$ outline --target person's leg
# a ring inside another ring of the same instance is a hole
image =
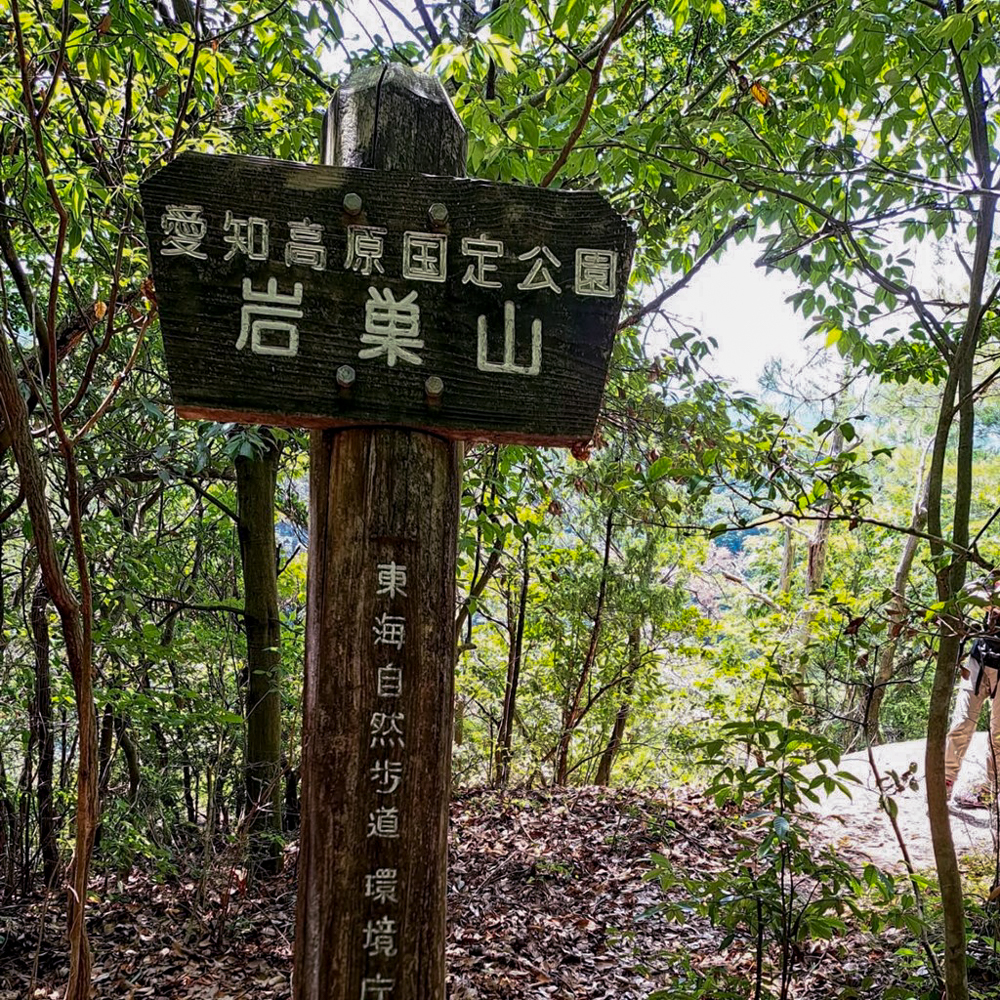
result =
[[[985,680],[979,687],[979,692],[975,690],[975,670],[973,665],[970,678],[961,678],[958,689],[951,724],[946,743],[945,758],[945,771],[946,785],[949,795],[956,781],[970,741],[974,732],[983,703],[987,695]]]
[[[990,797],[995,797],[997,793],[997,766],[1000,753],[1000,693],[997,692],[998,676],[998,670],[989,670],[984,680],[989,682],[992,695],[988,736],[987,763],[987,785]]]

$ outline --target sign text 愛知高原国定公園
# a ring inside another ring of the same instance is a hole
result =
[[[184,153],[142,185],[142,196],[172,392],[180,416],[314,427],[372,424],[415,427],[462,439],[565,445],[590,438],[596,421],[631,261],[634,238],[626,222],[593,192],[555,191],[456,178],[308,165],[251,157]]]

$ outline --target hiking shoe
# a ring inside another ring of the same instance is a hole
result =
[[[993,804],[993,798],[990,792],[984,788],[970,793],[959,794],[955,798],[955,804],[960,808],[972,810],[987,810],[991,808]]]

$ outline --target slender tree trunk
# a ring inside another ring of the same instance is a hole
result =
[[[522,575],[515,620],[512,624],[503,710],[499,727],[496,768],[496,787],[505,788],[509,781],[513,725],[522,659],[527,600],[530,579],[529,536],[525,532],[522,550]]]
[[[110,703],[106,703],[100,717],[100,722],[98,730],[98,747],[97,758],[99,811],[103,814],[103,805],[106,799],[110,782],[113,750],[114,728],[114,712],[113,707]],[[94,845],[97,850],[101,848],[104,833],[103,821],[99,821],[95,834]]]
[[[153,734],[156,751],[157,763],[162,773],[166,773],[170,764],[170,757],[168,743],[162,725],[154,719],[150,721],[150,730]],[[149,669],[152,663],[148,660],[143,660],[139,666],[139,687],[144,693],[152,694],[152,687],[149,677]],[[168,628],[172,629],[175,619],[171,619]],[[161,637],[161,646],[166,644]]]
[[[40,846],[43,863],[43,876],[46,887],[53,885],[58,866],[58,847],[56,839],[56,821],[53,790],[54,760],[54,740],[50,672],[50,642],[48,616],[48,594],[41,584],[35,591],[30,612],[35,656],[35,689],[33,727],[35,731],[38,750],[37,789]]]
[[[191,827],[197,827],[197,811],[193,779],[194,771],[191,762],[188,742],[190,726],[186,721],[177,727],[176,734],[181,757],[183,794],[187,824]],[[182,686],[180,674],[175,659],[171,657],[167,660],[174,689],[174,702],[179,712],[185,713],[187,708],[187,699],[179,692]],[[171,626],[168,639],[168,630],[164,629],[164,634],[161,638],[161,645],[167,645],[172,637],[172,624],[176,619],[171,619]]]
[[[938,647],[928,717],[925,765],[929,820],[936,867],[941,894],[945,944],[944,963],[947,997],[966,1000],[969,994],[965,960],[966,950],[965,910],[961,879],[948,813],[944,771],[945,748],[948,725],[948,713],[960,645],[961,620],[957,614],[941,614],[938,620]],[[940,538],[944,444],[941,445],[941,466],[932,465],[932,489],[929,507],[929,531]],[[951,579],[951,566],[946,566],[937,573],[938,599],[949,604],[957,593]],[[945,400],[955,400],[954,382]],[[941,560],[943,552],[934,553]],[[956,504],[963,501],[956,496]]]
[[[608,572],[613,535],[613,512],[609,512],[606,522],[603,561],[595,612],[589,645],[580,673],[576,688],[564,714],[563,725],[558,746],[555,780],[555,784],[564,785],[568,777],[569,752],[573,733],[580,720],[580,709],[583,692],[590,677],[596,658],[603,621],[603,615],[607,589]]]
[[[938,620],[938,648],[929,709],[925,763],[929,821],[942,902],[945,951],[943,959],[947,1000],[969,1000],[964,898],[947,806],[944,763],[950,700],[961,642],[962,622],[954,603],[964,585],[968,559],[962,551],[969,546],[975,417],[973,387],[975,357],[981,329],[985,280],[990,264],[997,197],[992,191],[994,175],[982,70],[977,68],[972,82],[962,87],[969,119],[971,144],[979,181],[976,233],[966,320],[962,333],[949,358],[949,373],[943,393],[934,442],[929,478],[928,513],[929,534],[937,539],[944,538],[943,525],[944,470],[949,438],[956,410],[959,418],[951,541],[959,550],[948,549],[939,541],[930,542],[936,568],[937,597],[945,606]],[[956,72],[965,82],[965,70],[956,52]]]
[[[34,782],[33,763],[35,748],[34,733],[29,732],[28,744],[25,749],[21,774],[18,784],[17,805],[17,835],[14,840],[20,872],[21,896],[27,896],[31,889],[32,859],[30,827],[31,815],[31,795]]]
[[[193,827],[197,827],[197,813],[196,804],[193,792],[193,785],[192,778],[193,770],[189,763],[185,762],[182,767],[183,795],[185,803],[186,815],[189,826]]]
[[[198,820],[197,803],[197,792],[192,789],[192,776],[194,772],[191,762],[189,746],[190,722],[184,721],[175,730],[181,762],[183,794],[187,824],[196,829]],[[190,572],[179,589],[179,598],[188,599],[193,595],[196,582],[201,574],[204,551],[200,536],[196,542],[194,557]],[[166,660],[174,689],[174,703],[180,715],[186,719],[187,699],[180,692],[184,685],[175,657],[167,655]],[[173,614],[164,625],[160,640],[161,649],[167,650],[171,646],[179,616]],[[203,527],[203,509],[199,503],[199,527]],[[161,742],[166,744],[161,729],[160,736]]]
[[[629,632],[628,640],[629,650],[628,676],[624,686],[623,699],[616,716],[609,742],[602,754],[597,771],[596,784],[604,786],[610,785],[613,766],[623,740],[626,726],[631,710],[631,697],[634,691],[636,676],[641,663],[641,631],[639,626],[635,626]]]
[[[792,579],[794,571],[795,553],[795,545],[794,528],[790,521],[785,522],[783,536],[783,555],[780,576],[780,593],[785,594],[790,593]]]
[[[114,730],[114,710],[111,704],[107,703],[104,708],[101,720],[98,749],[99,793],[102,799],[106,796],[110,781],[113,748]]]
[[[10,796],[7,775],[0,754],[0,872],[3,876],[1,883],[3,888],[0,900],[5,904],[10,902],[14,894],[17,851],[17,840],[16,833],[17,825],[16,810]]]
[[[830,522],[827,518],[818,522],[813,538],[809,541],[808,552],[807,577],[807,593],[811,594],[818,590],[824,579],[825,566],[830,530]]]
[[[831,525],[829,518],[822,517],[817,523],[813,536],[808,545],[805,594],[807,600],[821,588],[823,582]],[[799,629],[799,642],[796,644],[804,661],[795,668],[790,693],[793,700],[799,704],[806,704],[806,693],[805,658],[809,642],[811,625],[815,617],[815,610],[807,610]],[[830,457],[835,458],[842,452],[844,440],[839,425],[834,431],[831,443]],[[832,509],[832,497],[821,509],[821,514],[829,514]]]
[[[471,609],[482,594],[499,567],[507,534],[499,532],[484,566],[482,562],[482,523],[477,528],[477,543],[469,594],[461,602],[456,619],[456,643],[461,643],[462,629],[469,625],[471,639]],[[499,466],[500,452],[499,446],[495,445],[491,448],[490,473],[484,476],[480,501],[476,508],[476,514],[480,517],[487,511],[486,498],[489,491],[491,504],[496,500],[496,484]],[[490,515],[497,525],[500,521],[494,515]]]
[[[889,638],[879,652],[874,685],[870,698],[866,700],[865,716],[863,724],[866,738],[869,743],[879,742],[879,720],[886,689],[894,674],[899,638],[904,629],[907,611],[906,592],[912,567],[920,542],[916,534],[908,534],[894,575],[893,594],[888,611],[890,625]],[[927,521],[927,510],[929,490],[929,481],[922,461],[910,525],[911,532],[923,531]]]
[[[222,770],[222,765],[220,760],[220,767],[216,774],[214,786],[214,800],[212,807],[216,816],[214,827],[224,836],[228,835],[230,828],[229,808],[226,799],[225,776]],[[236,784],[237,794],[241,791],[238,784]]]
[[[481,572],[475,572],[468,596],[463,600],[456,618],[456,643],[460,642],[462,631],[470,621],[470,608],[482,595],[487,585],[493,577],[502,559],[504,543],[502,535],[491,551]]]
[[[11,437],[11,444],[25,497],[44,584],[58,612],[77,706],[78,740],[76,835],[68,898],[70,954],[69,978],[65,1000],[89,1000],[92,962],[85,916],[91,858],[98,817],[97,728],[93,697],[92,650],[92,608],[88,565],[83,547],[78,475],[73,450],[63,432],[60,436],[62,454],[66,467],[67,499],[70,509],[75,567],[80,577],[81,593],[79,600],[67,584],[57,549],[46,494],[44,472],[31,435],[27,410],[6,337],[0,337],[0,410]],[[54,316],[50,308],[49,333],[53,336]],[[56,407],[52,414],[58,419]]]
[[[297,769],[289,766],[285,768],[284,799],[284,811],[283,826],[286,831],[294,831],[298,829],[300,820],[300,807],[298,789],[299,778]]]
[[[280,686],[281,642],[277,587],[277,555],[274,526],[275,516],[274,499],[280,450],[271,433],[261,430],[266,446],[262,456],[236,458],[240,553],[242,562],[247,653],[246,734],[246,804],[253,862],[270,874],[280,869],[282,855],[281,720]]]
[[[127,724],[123,718],[115,717],[115,732],[125,760],[129,784],[127,798],[130,805],[134,806],[138,800],[138,793],[141,780],[141,771],[138,753],[129,732]]]

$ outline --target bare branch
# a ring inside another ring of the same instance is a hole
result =
[[[644,1],[637,6],[630,17],[619,25],[615,35],[615,26],[618,22],[618,18],[613,18],[598,35],[597,39],[578,57],[581,63],[586,64],[600,53],[609,38],[613,41],[627,33],[636,22],[649,10],[650,4]],[[504,125],[517,117],[528,107],[537,107],[543,103],[551,92],[567,81],[583,67],[579,65],[570,65],[555,76],[550,85],[532,94],[522,103],[499,118],[499,124]]]
[[[622,7],[597,57],[594,67],[590,70],[591,80],[581,113],[577,122],[551,167],[539,184],[544,189],[550,185],[564,165],[583,132],[592,110],[593,104],[600,81],[600,76],[607,56],[631,7],[633,0],[624,0]]]
[[[438,31],[428,13],[424,0],[415,0],[415,7],[428,34],[434,47],[440,44],[441,39]]]
[[[150,603],[157,602],[172,605],[171,610],[157,623],[157,627],[161,627],[181,612],[185,610],[191,610],[209,613],[229,613],[241,617],[245,615],[245,611],[242,607],[217,604],[206,604],[190,603],[172,598],[146,595],[145,600]]]
[[[728,581],[737,584],[746,590],[754,599],[763,603],[775,611],[781,611],[780,606],[771,598],[767,595],[756,589],[746,580],[740,575],[726,571],[721,571],[722,577]]]
[[[378,0],[378,2],[391,12],[406,28],[409,32],[421,45],[429,54],[434,45],[424,42],[416,28],[394,4],[389,0]]]

